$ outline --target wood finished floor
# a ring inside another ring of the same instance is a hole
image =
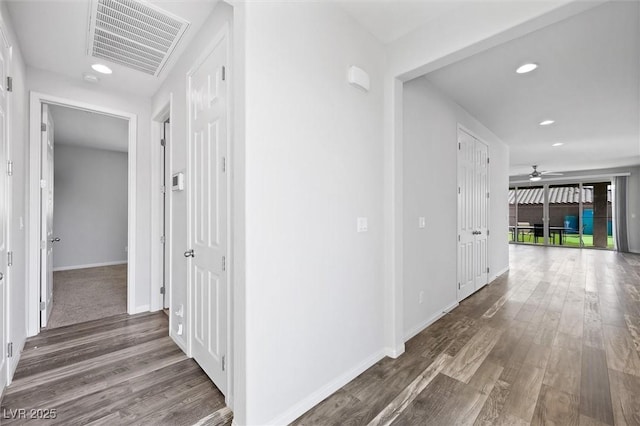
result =
[[[462,302],[460,306],[407,342],[405,353],[396,359],[385,358],[296,420],[295,425],[537,425],[640,425],[640,256],[605,251],[511,245],[510,250],[510,271],[491,284]]]
[[[230,425],[233,413],[225,406],[223,396],[194,361],[186,357],[168,336],[168,318],[163,312],[129,316],[125,314],[44,331],[35,337],[28,339],[12,383],[6,390],[1,403],[0,424],[126,425]],[[56,418],[47,420],[25,419],[15,415],[17,409],[25,409],[28,418],[32,409],[56,410]]]

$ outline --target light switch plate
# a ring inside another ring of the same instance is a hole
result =
[[[357,232],[367,232],[368,230],[368,221],[367,217],[358,217],[357,220]]]
[[[418,224],[419,228],[425,228],[426,224],[426,221],[425,217],[419,217]]]

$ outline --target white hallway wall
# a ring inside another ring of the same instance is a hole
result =
[[[76,146],[65,145],[56,140],[54,152],[54,217],[53,228],[54,236],[62,240],[54,245],[54,270],[79,268],[103,264],[127,263],[127,234],[128,157],[127,153]]]
[[[306,3],[249,3],[245,5],[246,117],[246,307],[246,412],[236,412],[239,424],[287,424],[383,356],[383,286],[382,277],[383,231],[382,197],[383,173],[383,75],[386,56],[382,45],[334,4]],[[371,74],[371,91],[366,93],[347,84],[347,68],[355,64]],[[368,232],[356,233],[356,217],[368,217]]]
[[[457,125],[461,124],[489,146],[490,164],[490,229],[494,237],[489,236],[490,281],[508,269],[508,245],[501,231],[507,228],[508,206],[506,189],[508,184],[508,148],[489,130],[424,78],[418,78],[404,84],[403,109],[404,116],[403,125],[403,189],[404,193],[403,282],[404,313],[403,324],[405,338],[412,337],[435,319],[442,315],[443,309],[457,305]],[[420,230],[418,226],[418,217],[426,217],[426,227]],[[419,304],[419,293],[424,291],[424,302]]]
[[[5,2],[0,2],[0,23],[12,46],[12,61],[9,75],[13,77],[13,91],[9,96],[9,160],[14,162],[14,173],[10,180],[10,191],[12,199],[9,228],[9,248],[13,253],[13,264],[7,277],[9,290],[8,305],[9,327],[8,340],[14,344],[14,353],[20,352],[27,337],[26,306],[27,290],[25,284],[27,280],[27,256],[26,247],[27,231],[26,227],[27,217],[27,181],[28,128],[27,130],[28,105],[26,85],[26,67],[17,43],[17,39],[11,25]],[[10,376],[15,370],[19,358],[15,355],[10,361]]]
[[[151,156],[150,137],[150,112],[151,102],[149,98],[135,96],[103,89],[99,86],[92,85],[57,74],[33,68],[27,67],[27,86],[29,90],[59,97],[136,114],[138,126],[137,133],[137,157],[136,171],[137,175],[136,202],[137,215],[136,220],[137,226],[135,230],[136,240],[136,259],[132,259],[136,264],[136,288],[134,313],[148,311],[150,306],[151,238],[151,227],[149,219],[151,215],[151,164],[149,160]]]

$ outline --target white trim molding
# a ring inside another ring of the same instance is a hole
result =
[[[127,309],[129,314],[147,311],[150,306],[143,306],[137,307],[135,303],[136,249],[136,177],[137,115],[132,113],[37,92],[30,91],[29,124],[29,158],[28,231],[27,235],[28,267],[29,274],[27,278],[27,336],[33,336],[39,333],[40,329],[39,307],[40,297],[40,237],[39,233],[40,225],[40,167],[42,155],[40,145],[41,129],[41,104],[58,105],[71,108],[107,115],[128,120],[128,189],[128,240]]]
[[[313,407],[337,391],[373,365],[385,357],[384,350],[380,350],[358,363],[354,367],[330,382],[296,404],[276,418],[266,423],[270,425],[284,425],[289,424]]]
[[[427,319],[411,329],[404,334],[405,340],[406,342],[427,328],[448,313],[457,307],[459,304],[457,301],[447,306],[440,312]]]
[[[56,267],[52,268],[54,272],[59,271],[73,270],[91,268],[108,266],[112,266],[126,264],[128,263],[127,260],[123,260],[119,261],[115,261],[96,263],[89,264],[75,265]]]

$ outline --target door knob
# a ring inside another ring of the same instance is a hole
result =
[[[4,276],[4,275],[1,271],[0,273],[0,281],[3,280]]]
[[[56,238],[52,238],[50,241],[53,243],[55,242],[59,242],[61,241],[59,237],[54,237]]]
[[[194,252],[194,250],[192,249],[189,250],[184,252],[184,256],[187,257],[195,257]]]

